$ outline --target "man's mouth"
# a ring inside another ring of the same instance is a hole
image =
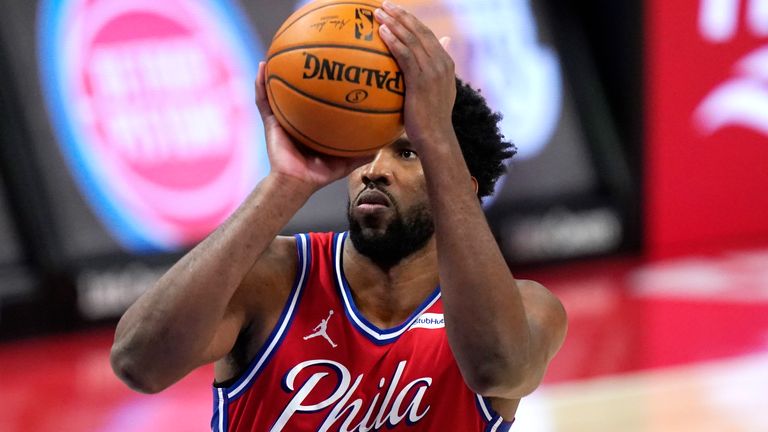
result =
[[[358,196],[356,203],[356,207],[363,210],[372,210],[390,207],[392,204],[388,196],[384,192],[374,189],[367,189]]]

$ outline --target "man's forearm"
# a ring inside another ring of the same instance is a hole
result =
[[[148,381],[174,381],[199,364],[204,352],[213,339],[230,301],[246,274],[288,221],[303,204],[312,192],[292,179],[269,176],[262,181],[229,219],[181,259],[151,288],[130,307],[118,324],[113,349],[113,364],[119,375],[122,371],[125,380]]]
[[[498,387],[514,386],[517,379],[521,379],[528,361],[529,330],[520,293],[490,230],[472,184],[471,179],[454,134],[441,138],[439,146],[431,146],[433,151],[421,156],[435,222],[441,285],[446,316],[446,328],[452,349],[464,376],[470,386],[483,393],[495,393]]]

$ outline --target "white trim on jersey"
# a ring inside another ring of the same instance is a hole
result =
[[[503,422],[503,420],[501,417],[497,417],[497,420],[493,425],[490,430],[490,432],[497,432],[499,428],[499,426],[501,426]]]
[[[226,432],[225,425],[225,415],[224,392],[222,388],[217,388],[218,400],[218,429],[214,429],[214,432]]]
[[[347,314],[351,319],[353,325],[372,341],[379,344],[391,342],[395,340],[411,327],[414,322],[440,298],[441,294],[438,287],[412,315],[404,323],[390,329],[380,329],[371,323],[360,314],[352,298],[350,290],[346,280],[343,274],[343,267],[342,259],[344,243],[348,235],[348,231],[335,236],[334,241],[334,272],[336,280]]]
[[[300,234],[296,236],[301,264],[300,274],[289,303],[278,323],[276,327],[276,331],[270,338],[269,343],[260,355],[257,356],[257,360],[255,364],[250,370],[247,376],[232,390],[227,395],[229,400],[233,399],[250,386],[255,377],[262,369],[281,340],[289,325],[296,309],[300,295],[304,287],[305,281],[310,265],[311,257],[308,250],[309,238],[307,234]]]
[[[484,398],[480,395],[476,394],[477,401],[482,415],[484,416],[485,420],[489,422],[493,420],[493,415],[491,414],[491,410],[487,405]]]
[[[489,402],[485,398],[478,394],[474,394],[477,400],[477,406],[481,414],[488,423],[488,425],[485,430],[487,432],[508,432],[514,422],[514,420],[507,422],[504,418],[494,411]]]

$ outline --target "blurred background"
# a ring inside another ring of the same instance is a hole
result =
[[[761,0],[592,0],[400,0],[440,36],[449,35],[458,73],[484,94],[493,108],[503,113],[502,132],[520,147],[494,197],[484,203],[489,221],[515,275],[543,282],[562,299],[570,316],[569,336],[540,388],[522,403],[514,430],[550,432],[581,431],[768,431],[768,2]],[[269,168],[259,118],[253,103],[252,81],[276,28],[301,2],[213,0],[6,0],[0,18],[0,289],[0,427],[4,431],[205,431],[210,420],[212,368],[202,368],[160,395],[133,394],[113,376],[107,360],[114,326],[121,313],[180,256],[230,214]],[[345,187],[339,182],[319,192],[291,222],[284,232],[344,230]]]

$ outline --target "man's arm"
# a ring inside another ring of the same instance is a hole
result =
[[[378,14],[377,19],[382,23],[381,34],[403,71],[407,88],[405,107],[406,134],[420,157],[425,176],[435,224],[441,286],[449,342],[465,381],[474,390],[484,396],[515,399],[530,393],[538,384],[550,360],[562,343],[566,327],[565,312],[558,300],[538,284],[517,282],[509,270],[488,226],[451,123],[451,115],[455,97],[455,78],[453,62],[432,32],[414,17],[402,9],[384,2],[385,15]]]
[[[235,295],[247,273],[271,245],[274,250],[264,254],[272,257],[275,272],[289,272],[290,248],[283,243],[293,240],[274,237],[307,198],[307,191],[279,176],[267,176],[232,217],[180,260],[152,287],[135,302],[124,315],[117,326],[111,359],[116,374],[134,389],[145,392],[156,392],[164,389],[197,367],[220,358],[230,351],[241,329],[249,318],[246,308],[248,294]],[[254,287],[266,296],[275,294],[279,288],[266,281],[264,286]],[[286,264],[280,265],[280,258],[286,258]]]
[[[260,64],[256,87],[256,100],[265,128],[271,171],[227,221],[180,260],[130,307],[118,324],[111,355],[111,363],[116,374],[132,388],[145,392],[158,392],[177,381],[198,366],[221,358],[231,350],[241,329],[250,321],[261,322],[261,316],[253,316],[251,300],[279,294],[283,284],[291,284],[295,261],[295,244],[293,239],[276,237],[278,233],[313,193],[323,186],[346,175],[365,160],[328,157],[308,153],[294,144],[277,122],[267,102],[264,80],[264,66]]]

